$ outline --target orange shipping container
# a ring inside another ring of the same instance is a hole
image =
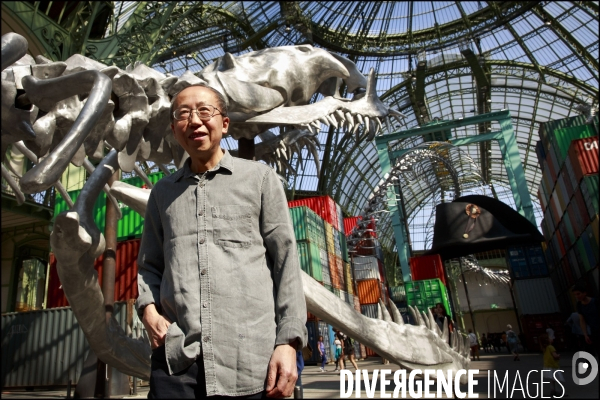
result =
[[[376,279],[370,279],[372,280],[367,280],[356,282],[357,288],[360,304],[374,304],[378,302],[381,297],[381,288],[380,281]]]
[[[137,278],[137,258],[139,251],[140,239],[118,242],[116,254],[115,279],[115,301],[125,301],[129,299],[135,299],[138,297]],[[47,308],[67,307],[69,304],[63,292],[56,268],[57,261],[53,254],[50,255],[50,273],[48,287]],[[100,287],[102,284],[102,271],[103,255],[95,261],[94,268],[98,274],[98,280]]]
[[[328,253],[328,257],[331,279],[331,284],[333,288],[340,289],[345,289],[345,283],[344,274],[343,263],[342,259],[334,255],[335,254]]]

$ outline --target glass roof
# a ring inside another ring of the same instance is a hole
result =
[[[263,48],[308,43],[351,58],[365,75],[373,68],[377,77],[377,92],[384,102],[408,116],[392,128],[397,131],[413,128],[436,119],[450,120],[503,109],[510,110],[516,138],[539,225],[542,216],[536,195],[541,177],[535,149],[541,122],[578,115],[582,104],[597,109],[599,80],[598,2],[543,1],[539,2],[429,1],[417,2],[391,1],[369,2],[345,1],[243,2],[180,2],[161,26],[161,38],[148,61],[156,70],[180,75],[187,69],[195,73],[226,52],[236,55]],[[292,162],[299,174],[287,176],[290,187],[297,191],[320,191],[333,197],[348,215],[357,215],[365,205],[368,197],[382,177],[374,141],[357,144],[343,129],[333,129],[323,126],[319,134],[321,163],[325,159],[326,143],[331,142],[328,164],[319,177],[309,154],[305,151],[303,168]],[[404,194],[414,251],[431,245],[431,211],[442,199],[442,187],[426,185]],[[515,207],[498,145],[492,142],[484,147],[479,144],[464,146],[460,149],[472,158],[495,196]],[[133,14],[133,2],[115,2],[113,19],[122,27]],[[390,250],[394,247],[390,223],[383,218],[378,228],[382,243]],[[393,148],[409,148],[423,142],[422,137],[400,140]],[[479,133],[476,126],[453,130],[452,137],[462,137]],[[236,150],[237,142],[228,138],[225,145]],[[168,2],[154,5],[167,9]],[[158,17],[148,12],[146,20]],[[430,164],[429,173],[437,175]],[[491,123],[491,130],[500,130]]]

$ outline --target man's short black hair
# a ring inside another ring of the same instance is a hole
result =
[[[581,282],[577,282],[573,287],[571,291],[573,292],[578,291],[583,293],[587,293],[587,290],[585,286],[586,285]]]

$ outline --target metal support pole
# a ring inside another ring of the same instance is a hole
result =
[[[475,321],[470,302],[468,290],[466,283],[466,280],[464,275],[462,263],[462,259],[459,259],[459,263],[460,267],[461,275],[465,291],[468,307],[471,318],[473,331],[475,332],[476,336],[477,335],[477,331],[475,325]]]
[[[118,211],[112,202],[107,199],[106,203],[105,230],[104,234],[106,245],[104,253],[102,276],[102,292],[104,297],[104,301],[107,323],[112,318],[114,307],[116,258]],[[98,375],[104,378],[104,386],[100,386],[104,388],[103,398],[110,398],[111,389],[108,368],[108,366],[99,360],[99,366]],[[119,172],[116,171],[109,179],[108,184],[110,187],[118,178]]]
[[[409,262],[410,251],[407,236],[408,236],[402,221],[405,219],[401,208],[397,206],[396,193],[393,187],[387,187],[388,209],[390,212],[400,264],[402,270],[403,280],[405,282],[411,281]],[[387,143],[377,144],[378,154],[383,176],[391,171],[391,165],[387,147]]]
[[[523,166],[521,160],[519,151],[512,126],[510,118],[499,120],[502,132],[502,136],[498,141],[507,173],[508,180],[512,190],[515,203],[518,212],[524,216],[535,226],[537,226],[530,194],[528,189]]]

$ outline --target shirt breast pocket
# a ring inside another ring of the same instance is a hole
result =
[[[225,206],[211,207],[213,222],[214,244],[226,247],[241,248],[249,247],[251,245],[252,229],[252,209],[248,206]]]

